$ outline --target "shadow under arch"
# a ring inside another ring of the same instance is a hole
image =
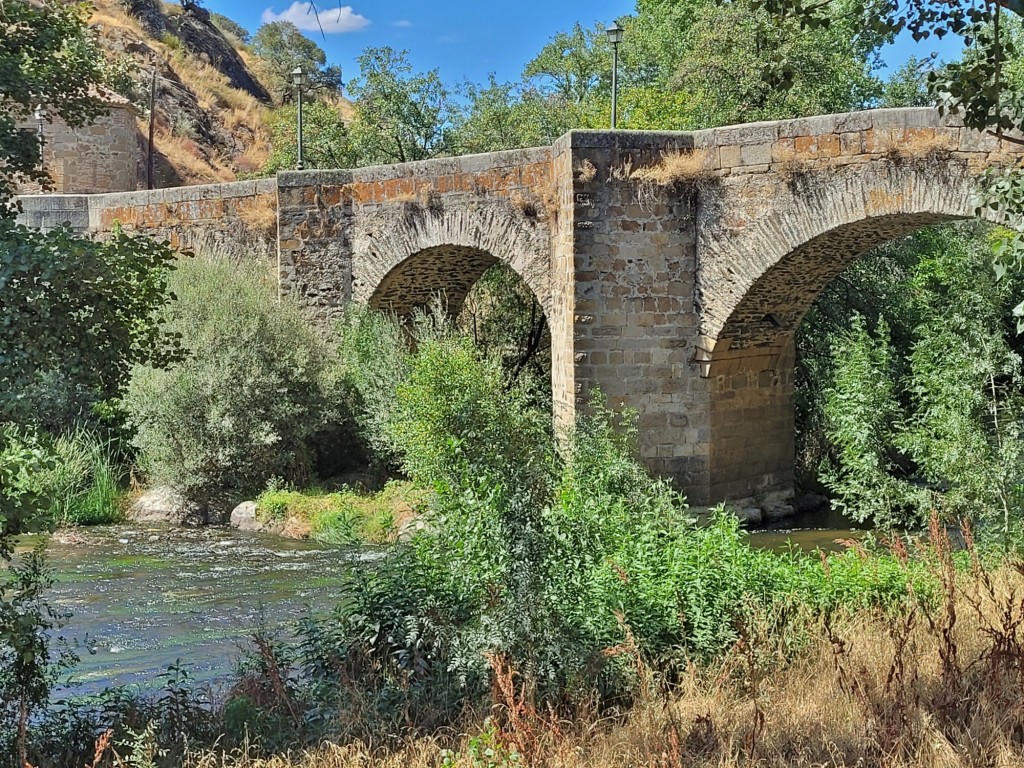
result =
[[[499,262],[497,258],[482,249],[450,244],[426,248],[401,261],[385,275],[369,298],[368,304],[371,308],[394,313],[405,319],[419,309],[425,309],[440,295],[451,317],[458,317],[470,291],[488,269]]]

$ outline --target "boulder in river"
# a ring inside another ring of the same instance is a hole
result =
[[[796,513],[792,505],[783,503],[778,503],[768,506],[764,511],[765,519],[770,522],[774,522],[791,517]]]
[[[231,513],[230,518],[230,523],[231,527],[246,531],[256,531],[261,530],[261,523],[257,520],[256,513],[256,501],[244,501],[236,506]]]
[[[256,501],[244,501],[236,506],[232,511],[229,520],[231,527],[244,531],[255,532],[265,532],[286,535],[281,531],[285,526],[285,522],[279,519],[261,520],[257,517]]]
[[[734,509],[735,513],[744,524],[751,525],[758,525],[762,523],[763,519],[762,511],[759,507],[753,506],[749,506],[741,509]]]
[[[128,519],[135,522],[162,522],[177,526],[192,527],[204,525],[209,521],[205,508],[199,504],[185,499],[171,488],[164,486],[157,486],[143,493],[128,509]]]

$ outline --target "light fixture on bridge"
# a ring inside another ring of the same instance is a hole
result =
[[[624,34],[624,30],[616,21],[606,28],[606,34],[609,41],[612,46],[613,54],[612,77],[611,127],[614,130],[617,126],[617,81],[618,59],[618,46],[621,42]]]
[[[297,113],[297,158],[296,169],[300,171],[304,169],[303,146],[303,88],[308,82],[308,77],[300,65],[291,72],[293,82],[296,87]]]
[[[39,147],[39,161],[41,169],[44,165],[43,153],[44,139],[44,130],[43,126],[47,116],[47,112],[42,104],[38,104],[35,108],[33,114],[37,124],[37,139]]]

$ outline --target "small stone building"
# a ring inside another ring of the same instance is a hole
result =
[[[51,178],[52,189],[46,191],[61,194],[83,194],[134,191],[137,187],[140,154],[136,122],[137,110],[132,103],[120,95],[105,89],[95,89],[95,98],[108,107],[91,123],[72,129],[44,105],[45,116],[41,125],[43,141],[43,163]],[[18,191],[22,194],[37,194],[42,191],[37,184],[23,184]],[[21,127],[39,130],[39,124],[34,122]]]

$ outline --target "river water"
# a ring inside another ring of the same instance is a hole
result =
[[[106,526],[57,532],[47,547],[49,564],[58,580],[51,593],[56,603],[73,614],[63,631],[64,637],[78,644],[80,660],[65,691],[86,694],[110,686],[130,684],[153,685],[156,675],[179,660],[196,681],[221,678],[233,667],[240,645],[256,625],[283,628],[310,608],[323,609],[333,605],[338,586],[354,558],[364,556],[354,551],[221,528],[181,529],[139,526]]]
[[[63,692],[92,693],[109,686],[132,684],[153,686],[159,673],[179,660],[195,680],[210,682],[228,675],[239,653],[240,645],[257,624],[284,629],[308,609],[326,609],[333,605],[338,587],[354,559],[374,554],[222,528],[182,529],[138,525],[73,529],[56,533],[48,545],[48,559],[58,581],[51,593],[57,604],[73,613],[62,634],[79,645],[80,662]],[[779,551],[793,544],[803,549],[840,549],[834,540],[860,536],[846,521],[818,513],[809,517],[791,519],[750,534],[750,544]]]

